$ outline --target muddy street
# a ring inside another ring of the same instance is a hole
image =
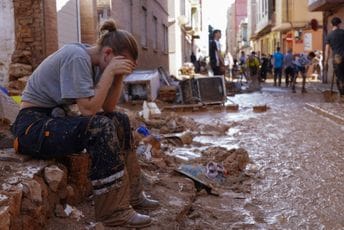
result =
[[[230,129],[227,136],[220,138],[200,138],[205,142],[214,145],[241,147],[248,151],[257,173],[252,181],[250,194],[245,194],[245,199],[235,203],[235,207],[226,214],[226,206],[233,207],[233,204],[227,203],[225,198],[221,199],[216,209],[222,209],[222,217],[217,216],[212,229],[248,228],[257,229],[340,229],[344,227],[343,206],[341,202],[344,198],[344,158],[343,135],[344,127],[305,108],[305,103],[319,102],[323,100],[322,95],[315,91],[311,91],[307,94],[291,94],[288,90],[265,87],[262,93],[236,95],[232,100],[240,105],[242,109],[237,113],[222,113],[212,114],[211,119],[207,116],[194,116],[195,120],[205,123],[223,123],[236,121],[236,126]],[[254,104],[267,104],[270,108],[267,112],[258,114],[251,111]],[[235,222],[229,221],[234,216],[241,221]],[[209,221],[204,219],[201,227]],[[211,206],[212,202],[208,202],[203,208],[207,205]],[[215,207],[209,207],[209,211]]]
[[[290,89],[273,87],[266,83],[261,93],[239,94],[230,98],[230,103],[236,103],[240,106],[238,112],[228,112],[221,110],[213,110],[206,112],[181,113],[177,115],[193,119],[199,128],[198,135],[194,136],[192,144],[169,149],[166,154],[174,156],[184,162],[193,161],[212,148],[245,149],[248,153],[250,161],[243,173],[234,180],[219,186],[219,196],[209,195],[203,190],[196,192],[191,183],[181,176],[162,168],[143,167],[150,180],[148,192],[162,202],[162,207],[158,210],[149,213],[153,219],[153,224],[149,229],[340,229],[344,227],[344,209],[342,203],[344,199],[344,167],[343,126],[307,108],[305,103],[323,103],[324,99],[316,84],[310,85],[307,94],[291,93]],[[88,229],[93,219],[93,208],[90,200],[77,207],[85,214],[81,221],[57,218],[51,219],[46,229]],[[265,112],[257,113],[252,110],[252,106],[265,104],[270,108]],[[230,127],[224,134],[221,127]],[[160,182],[150,182],[157,179]]]

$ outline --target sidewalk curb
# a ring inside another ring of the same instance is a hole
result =
[[[313,111],[334,121],[342,125],[344,125],[344,117],[339,116],[328,111],[316,105],[308,103],[306,103],[305,107]]]

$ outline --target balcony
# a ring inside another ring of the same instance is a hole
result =
[[[327,11],[336,8],[338,8],[338,4],[339,6],[340,4],[344,5],[343,1],[341,0],[308,0],[308,9],[311,11]]]

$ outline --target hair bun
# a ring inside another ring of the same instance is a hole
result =
[[[102,25],[100,29],[101,34],[103,34],[109,32],[113,32],[117,30],[116,24],[114,20],[113,19],[109,19],[105,21]]]

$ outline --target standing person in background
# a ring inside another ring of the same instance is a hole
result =
[[[293,82],[294,78],[294,66],[293,61],[294,63],[294,57],[292,53],[292,49],[290,48],[289,48],[287,53],[284,58],[285,76],[285,83],[287,88],[289,85],[289,83]],[[290,82],[289,80],[290,78]]]
[[[282,71],[283,67],[283,60],[284,56],[283,55],[280,51],[280,47],[277,47],[276,51],[273,55],[273,59],[274,77],[274,86],[276,86],[278,79],[278,86],[281,86]]]
[[[296,70],[294,79],[292,83],[292,89],[294,94],[296,92],[295,88],[296,80],[299,73],[302,77],[302,86],[301,93],[307,93],[305,86],[306,82],[306,74],[309,67],[312,63],[312,61],[316,55],[315,54],[314,52],[310,52],[308,55],[302,54],[301,54],[299,58],[298,58],[294,61],[295,67]]]
[[[333,27],[332,31],[330,32],[326,40],[325,55],[325,69],[328,69],[328,62],[330,54],[330,50],[332,50],[333,62],[333,67],[336,78],[337,87],[339,91],[341,100],[342,101],[344,102],[344,30],[340,28],[341,20],[341,19],[337,17],[333,17],[335,18],[332,18],[331,23]]]
[[[199,62],[194,52],[192,52],[190,56],[190,60],[192,63],[193,64],[195,73],[199,73],[200,65],[199,67]]]
[[[241,75],[241,83],[243,79],[242,79],[244,76],[247,83],[249,80],[248,78],[246,64],[247,60],[246,55],[244,51],[241,51],[239,59],[239,64]]]
[[[270,66],[269,62],[270,62],[268,57],[263,53],[261,56],[261,62],[260,60],[261,64],[260,73],[260,79],[258,79],[262,82],[264,82],[266,80],[268,71],[269,69],[269,64]]]
[[[121,94],[124,77],[129,74],[135,69],[138,56],[138,48],[135,39],[129,32],[117,29],[114,21],[110,19],[105,21],[100,30],[101,35],[94,47],[79,43],[67,44],[44,60],[31,75],[22,96],[21,109],[12,127],[12,131],[15,137],[15,148],[18,153],[29,155],[36,158],[50,159],[80,152],[86,149],[91,159],[91,166],[89,174],[94,194],[96,221],[102,222],[105,226],[114,227],[118,226],[134,228],[145,227],[151,225],[151,218],[146,215],[142,215],[134,210],[151,209],[158,207],[158,202],[147,198],[143,192],[140,177],[141,173],[136,154],[133,150],[133,142],[130,121],[126,114],[114,111]],[[81,115],[68,113],[69,105],[76,105]]]
[[[258,73],[260,64],[259,59],[256,55],[256,51],[252,51],[250,56],[247,59],[246,65],[249,71],[249,80],[250,78],[249,90],[252,91],[260,90],[260,83],[258,77]]]
[[[216,30],[213,31],[213,39],[210,43],[210,48],[209,52],[211,69],[212,69],[214,75],[224,75],[224,60],[221,53],[221,46],[220,42],[221,34],[221,30],[216,29]]]
[[[246,56],[244,51],[241,51],[241,53],[239,59],[239,65],[243,65],[243,67],[246,63]]]

